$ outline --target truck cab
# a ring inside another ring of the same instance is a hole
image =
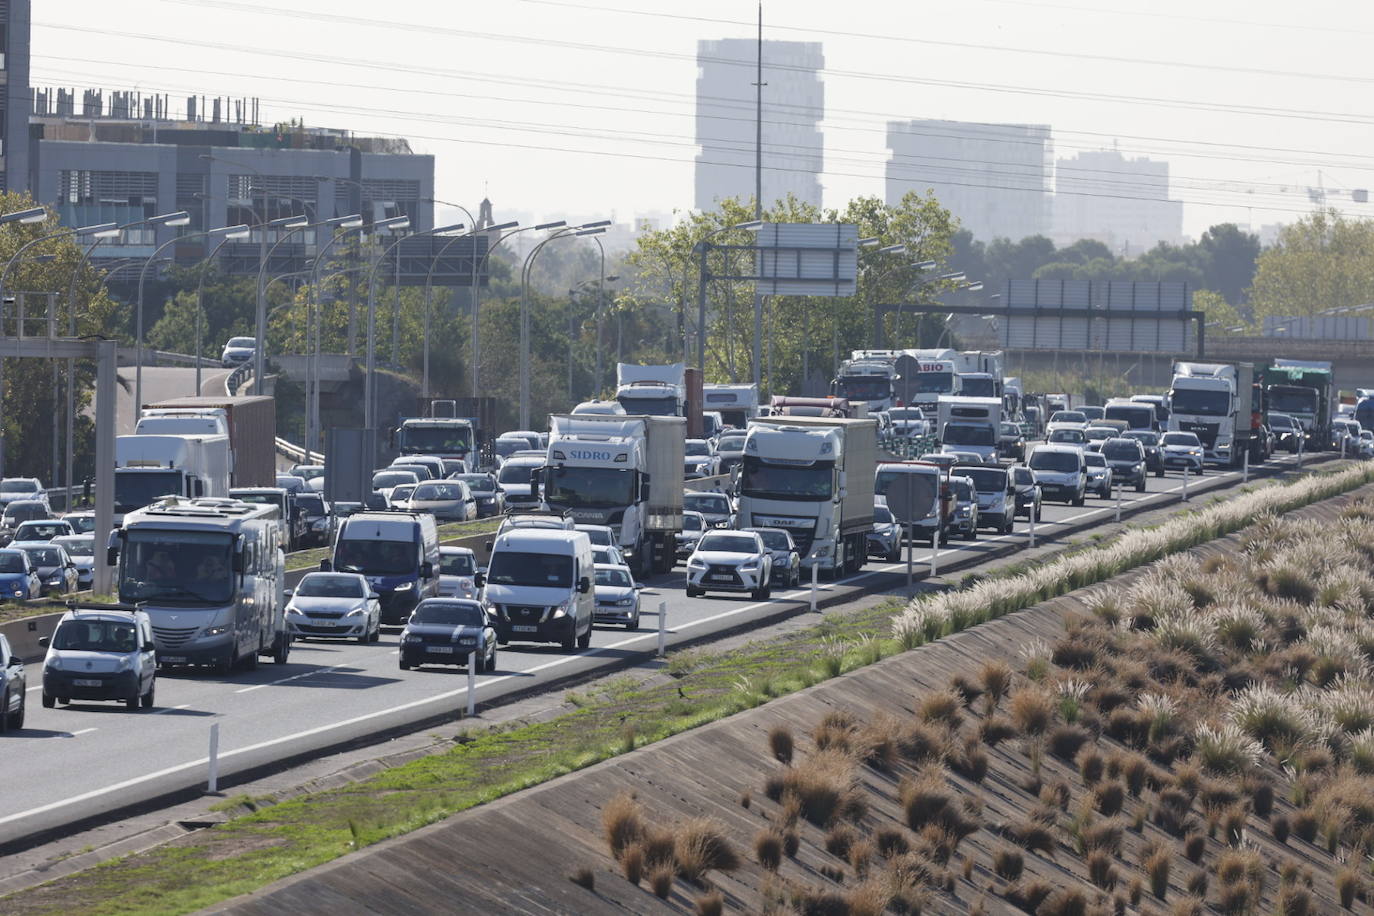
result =
[[[681,363],[663,366],[645,366],[620,363],[617,367],[617,384],[616,399],[624,409],[627,415],[646,416],[686,416],[686,367]]]
[[[1256,420],[1251,411],[1253,368],[1250,364],[1223,364],[1180,362],[1175,364],[1170,397],[1171,409],[1168,430],[1194,433],[1202,444],[1206,460],[1223,465],[1239,466],[1243,452],[1251,448],[1258,434]]]
[[[469,418],[427,417],[423,418],[403,418],[394,432],[394,447],[400,456],[425,455],[436,456],[443,459],[455,459],[467,461],[470,455],[475,455],[477,450],[477,437],[473,420]]]
[[[836,378],[831,381],[831,394],[837,397],[865,404],[870,413],[887,410],[895,404],[895,384],[900,378],[892,360],[883,356],[869,355],[864,351],[855,351],[852,358],[841,363]]]

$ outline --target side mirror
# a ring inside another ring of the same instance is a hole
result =
[[[319,567],[320,571],[327,572],[331,572],[333,567],[331,559],[325,558],[320,561]]]
[[[153,641],[148,641],[143,644],[142,651],[147,652],[156,652],[156,646]]]
[[[433,564],[429,561],[425,561],[420,564],[419,571],[420,578],[427,579],[432,578],[434,574],[433,569]]]
[[[283,594],[285,598],[290,599],[294,594],[294,589],[285,589]]]
[[[51,640],[49,636],[41,636],[38,640],[39,647],[47,648],[50,644]]]
[[[8,661],[8,667],[22,666],[23,662],[21,657],[17,655],[11,655]]]
[[[484,588],[486,582],[486,578],[485,574],[481,572],[477,572],[473,578],[473,583],[476,588]]]
[[[591,589],[590,579],[584,575],[583,577],[579,578],[577,585],[577,591],[581,594],[587,594]]]
[[[644,589],[645,585],[641,583],[637,583],[632,587],[637,591]]]
[[[380,600],[380,594],[373,592],[369,592],[368,598],[371,600]]]
[[[486,541],[484,546],[489,555],[494,548],[494,541]]]

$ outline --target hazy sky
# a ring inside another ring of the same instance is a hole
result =
[[[754,2],[630,0],[372,0],[34,0],[33,85],[165,91],[179,115],[189,94],[260,97],[265,121],[301,117],[309,124],[408,137],[414,150],[436,155],[436,196],[472,206],[486,193],[502,211],[585,218],[690,208],[692,195],[696,39],[753,36]],[[1371,205],[1352,204],[1350,190],[1374,186],[1373,4],[1359,0],[1311,0],[1302,4],[1221,0],[957,0],[951,3],[771,0],[764,7],[765,38],[823,41],[826,64],[826,206],[838,206],[856,194],[881,194],[887,119],[921,117],[1050,124],[1057,155],[1116,146],[1124,153],[1169,160],[1174,197],[1185,201],[1185,232],[1195,236],[1212,223],[1228,220],[1254,225],[1295,219],[1306,210],[1320,169],[1333,206],[1371,216]]]

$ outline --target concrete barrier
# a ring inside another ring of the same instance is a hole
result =
[[[12,652],[22,658],[26,664],[41,661],[46,654],[46,649],[40,646],[38,641],[40,637],[51,636],[65,611],[65,607],[55,612],[29,617],[0,624],[0,630],[10,643]],[[30,683],[35,683],[31,678]]]

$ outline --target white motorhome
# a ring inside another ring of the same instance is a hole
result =
[[[112,534],[107,563],[117,566],[115,578],[120,602],[147,611],[152,625],[159,665],[209,665],[224,673],[240,662],[253,669],[260,656],[271,656],[278,664],[286,661],[291,645],[284,618],[285,563],[279,528],[268,507],[248,504],[195,505],[181,497],[170,497],[126,515],[120,528]]]
[[[682,529],[683,493],[686,421],[677,417],[639,416],[551,415],[550,441],[541,480],[544,503],[553,512],[564,512],[582,524],[610,526],[616,543],[637,574],[670,571],[675,560],[677,535]]]
[[[785,528],[792,536],[804,565],[817,565],[828,574],[860,569],[867,557],[867,537],[873,526],[877,424],[873,419],[779,416],[751,421],[739,480],[738,523],[740,527]]]
[[[998,460],[997,446],[1003,405],[1001,397],[940,396],[938,403],[937,435],[943,447],[976,454],[987,464],[996,464]]]
[[[223,435],[205,435],[156,434],[116,436],[116,457],[114,505],[116,525],[124,514],[141,508],[164,496],[179,496],[191,498],[226,496],[230,487],[233,462],[229,436]]]
[[[134,435],[176,435],[229,436],[229,423],[227,413],[224,409],[205,409],[199,410],[167,408],[145,408],[135,426]]]
[[[617,385],[616,400],[622,405],[627,415],[642,416],[686,416],[686,402],[685,366],[680,363],[668,365],[648,366],[621,363],[617,365]]]
[[[703,384],[703,410],[719,412],[725,425],[743,430],[748,422],[759,414],[759,397],[757,387],[752,384]]]

